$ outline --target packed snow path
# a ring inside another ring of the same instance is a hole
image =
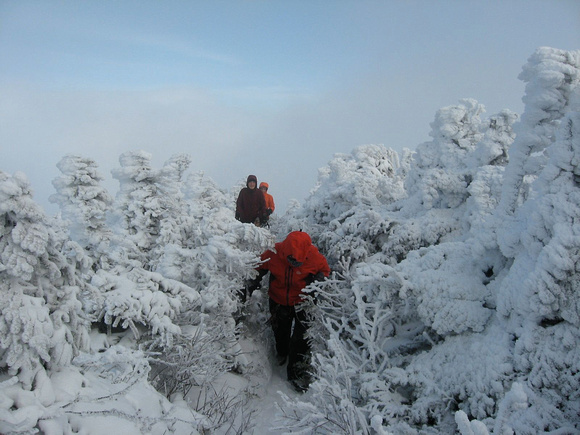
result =
[[[284,421],[281,409],[284,409],[283,394],[289,398],[294,399],[305,394],[296,392],[289,383],[286,376],[286,365],[280,366],[276,363],[272,331],[268,323],[267,305],[267,296],[256,291],[246,307],[248,313],[241,324],[239,341],[246,366],[241,368],[239,375],[231,374],[228,378],[229,386],[243,394],[247,394],[249,401],[247,408],[251,415],[247,429],[242,433],[255,435],[278,434],[288,433],[287,425]],[[238,427],[245,415],[239,415],[240,422],[235,425]]]
[[[259,358],[252,362],[258,370],[251,374],[250,387],[255,386],[255,390],[250,392],[251,401],[248,408],[252,410],[251,428],[247,433],[255,435],[276,434],[286,433],[287,429],[280,429],[285,427],[281,412],[284,407],[284,403],[281,393],[292,398],[302,394],[294,391],[286,379],[286,366],[278,366],[270,355],[266,354],[272,352],[271,348],[263,343],[257,342],[250,338],[242,343],[242,349],[250,351],[250,358]]]

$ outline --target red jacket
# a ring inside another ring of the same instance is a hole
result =
[[[275,251],[269,250],[260,255],[263,262],[258,268],[259,271],[270,271],[269,297],[279,304],[289,306],[293,306],[302,301],[302,291],[308,283],[312,281],[312,277],[320,272],[326,277],[330,275],[330,269],[325,258],[312,243],[309,235],[304,232],[296,231],[289,234],[284,241],[275,244]],[[303,264],[298,267],[292,267],[287,259],[290,255]]]

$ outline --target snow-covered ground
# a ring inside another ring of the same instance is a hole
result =
[[[240,369],[242,373],[236,376],[231,374],[228,384],[231,388],[237,385],[239,391],[245,390],[249,398],[248,408],[252,414],[250,426],[245,433],[257,435],[276,434],[284,434],[287,430],[286,423],[282,417],[285,406],[283,397],[297,400],[309,393],[300,393],[295,391],[287,380],[286,371],[286,364],[280,366],[276,363],[272,332],[268,323],[267,304],[267,296],[261,291],[256,291],[248,301],[246,305],[246,315],[240,326],[240,345],[242,354],[246,360],[246,367]]]

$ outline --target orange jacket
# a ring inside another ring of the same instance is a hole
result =
[[[271,210],[272,212],[275,210],[275,206],[273,198],[274,197],[266,192],[264,192],[263,191],[266,204],[266,208],[267,210]]]
[[[315,275],[320,272],[327,278],[331,272],[326,259],[311,242],[311,238],[306,232],[295,231],[290,233],[284,241],[275,244],[275,250],[269,250],[260,255],[263,262],[256,270],[270,272],[269,297],[280,305],[292,306],[302,301],[302,291]],[[290,255],[303,264],[298,267],[292,267],[287,259]]]
[[[267,193],[267,191],[269,187],[268,183],[264,182],[261,182],[259,186],[261,190],[264,186],[266,189],[266,191],[263,191],[264,196],[266,205],[266,210],[272,210],[268,212],[270,214],[275,210],[275,206],[273,196]]]

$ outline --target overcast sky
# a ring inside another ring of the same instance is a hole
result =
[[[123,151],[143,149],[152,154],[154,166],[159,167],[173,154],[187,152],[192,158],[191,170],[202,170],[222,188],[229,189],[251,174],[268,183],[281,213],[292,198],[303,201],[316,183],[319,168],[324,167],[335,153],[349,153],[360,144],[381,144],[399,151],[429,140],[430,124],[439,108],[457,103],[462,98],[474,98],[487,107],[487,116],[506,108],[521,114],[524,84],[517,78],[527,60],[537,47],[548,46],[569,50],[580,49],[580,0],[442,0],[436,1],[358,0],[138,1],[54,1],[0,0],[0,171],[26,173],[32,184],[35,200],[52,214],[58,209],[47,200],[54,191],[52,180],[60,174],[55,164],[68,152],[96,159],[111,195],[115,195],[119,184],[109,175]]]

